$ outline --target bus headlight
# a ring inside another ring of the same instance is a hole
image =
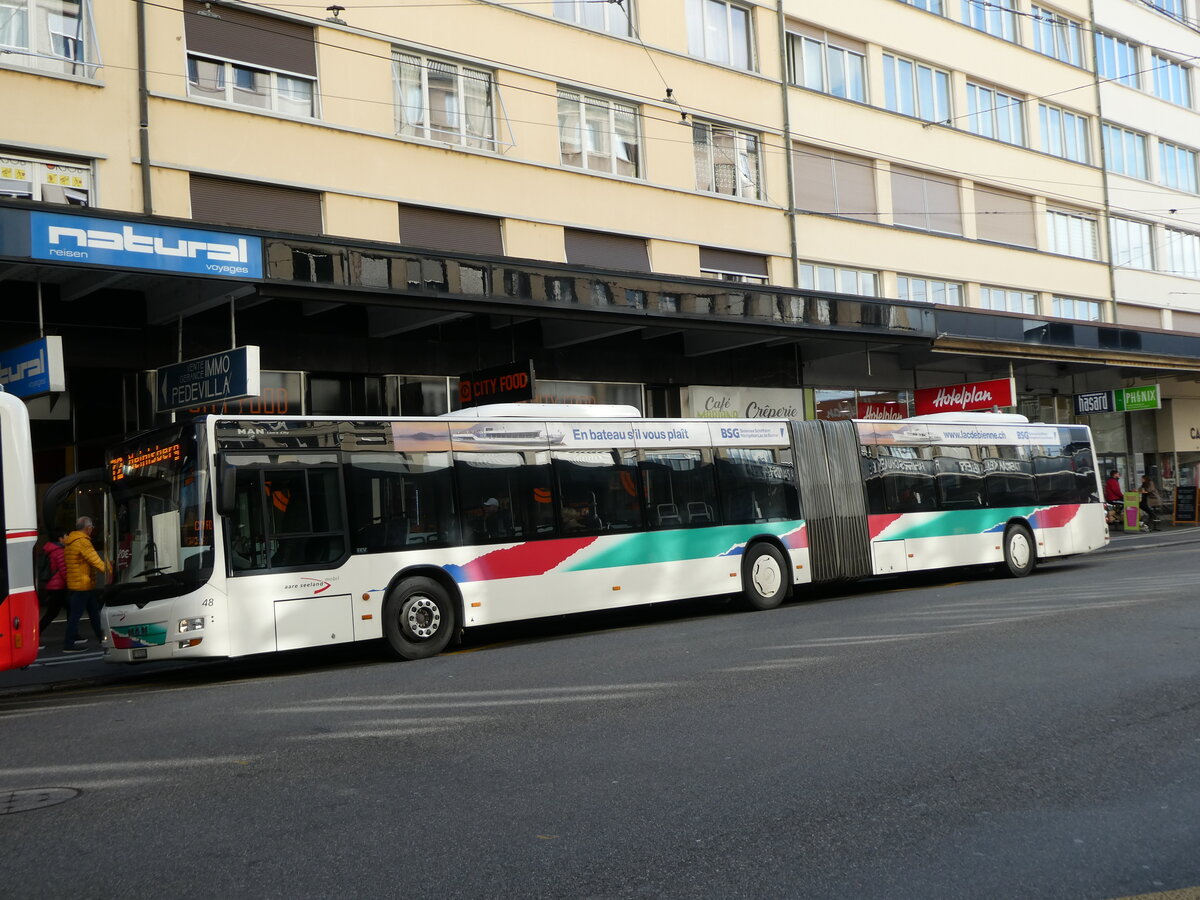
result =
[[[193,617],[179,620],[178,631],[182,633],[204,629],[205,617]]]

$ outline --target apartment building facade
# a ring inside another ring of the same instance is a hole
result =
[[[808,415],[855,414],[861,401],[907,403],[918,388],[1012,376],[1023,412],[1060,421],[1074,417],[1071,394],[1156,382],[1165,401],[1159,412],[1091,415],[1107,458],[1129,470],[1193,480],[1200,453],[1189,423],[1200,416],[1200,232],[1191,59],[1200,43],[1184,1],[869,0],[821,6],[712,0],[332,6],[187,0],[0,0],[0,83],[8,114],[0,145],[0,256],[11,346],[49,333],[62,335],[70,396],[36,401],[47,472],[93,462],[104,441],[153,423],[153,369],[241,342],[261,345],[265,385],[294,412],[435,413],[455,404],[456,375],[518,358],[535,361],[540,398],[632,402],[660,414],[698,414],[725,401]],[[28,216],[83,216],[56,226],[134,235],[178,227],[262,242],[262,273],[218,274],[35,254]]]

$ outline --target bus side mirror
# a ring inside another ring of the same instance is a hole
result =
[[[236,511],[236,469],[232,466],[225,464],[223,460],[218,459],[218,479],[216,495],[216,501],[217,513],[222,516],[232,516]]]

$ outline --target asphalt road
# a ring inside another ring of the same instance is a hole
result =
[[[480,632],[460,651],[417,663],[389,663],[380,647],[323,651],[64,682],[54,691],[0,691],[4,760],[0,765],[0,859],[7,885],[45,897],[384,897],[1111,898],[1200,886],[1200,560],[1195,543],[1168,538],[1043,567],[1028,580],[1003,580],[972,573],[860,585],[766,613],[742,614],[717,601]]]

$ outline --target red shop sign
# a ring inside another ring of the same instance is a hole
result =
[[[908,417],[908,408],[906,403],[894,402],[861,402],[857,403],[857,418],[871,420],[900,420]]]
[[[989,410],[993,407],[1001,408],[1016,406],[1015,380],[1011,377],[987,381],[915,390],[915,415],[923,415],[946,412]]]

